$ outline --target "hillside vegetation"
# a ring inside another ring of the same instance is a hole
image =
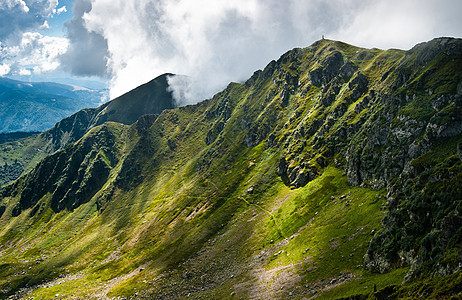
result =
[[[30,170],[42,159],[46,156],[62,149],[81,138],[94,127],[110,121],[126,124],[132,124],[145,114],[158,114],[165,109],[175,108],[175,102],[168,88],[167,77],[173,74],[164,74],[141,86],[95,108],[83,109],[72,115],[61,120],[48,130],[28,138],[29,134],[12,133],[0,135],[0,165],[4,166],[0,171],[0,187],[14,181],[22,174]],[[21,139],[21,135],[26,136]]]
[[[306,48],[291,50],[243,83],[233,83],[212,98],[190,106],[164,110],[158,115],[139,115],[132,125],[109,119],[83,131],[84,135],[38,162],[35,167],[0,192],[0,297],[47,299],[55,297],[66,299],[125,297],[139,299],[329,299],[353,297],[357,299],[460,297],[462,292],[462,205],[462,40],[440,38],[416,46],[408,51],[358,48],[338,41],[321,40]],[[127,105],[120,104],[114,113],[122,116]]]

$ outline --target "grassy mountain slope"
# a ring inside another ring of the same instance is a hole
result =
[[[2,296],[49,298],[58,296],[71,299],[117,297],[156,299],[224,299],[231,298],[260,299],[311,298],[328,299],[354,296],[358,299],[375,297],[447,297],[461,293],[461,243],[460,226],[462,113],[462,40],[442,38],[418,45],[409,51],[364,49],[334,41],[322,40],[307,48],[290,51],[242,84],[233,83],[212,98],[195,105],[164,111],[158,116],[145,116],[131,125],[109,122],[94,127],[80,139],[41,161],[33,170],[2,190],[0,225],[0,292]]]
[[[175,107],[174,101],[171,94],[167,89],[168,88],[167,77],[173,74],[164,74],[141,86],[96,108],[89,108],[81,110],[74,114],[61,120],[50,129],[36,136],[0,143],[0,164],[5,164],[4,170],[0,170],[0,186],[12,181],[20,176],[24,170],[28,171],[39,161],[47,155],[64,148],[70,143],[75,142],[85,135],[84,134],[94,127],[108,121],[118,122],[124,124],[132,124],[144,114],[158,114],[165,109],[170,109]]]

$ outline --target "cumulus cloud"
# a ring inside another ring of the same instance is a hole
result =
[[[11,68],[10,67],[8,64],[3,63],[1,64],[0,65],[0,76],[2,76],[7,75],[10,71]]]
[[[76,0],[73,7],[73,18],[64,24],[67,29],[67,38],[69,41],[68,51],[60,57],[62,68],[66,71],[72,74],[82,76],[90,76],[94,75],[104,77],[109,73],[107,62],[107,39],[98,33],[88,29],[84,17],[87,14],[92,10],[92,4],[90,0]],[[112,18],[117,19],[117,14],[113,14]]]
[[[0,76],[42,74],[56,70],[60,65],[58,57],[67,51],[68,44],[67,39],[63,38],[45,36],[38,32],[40,30],[46,30],[50,27],[47,19],[57,13],[58,0],[0,0]]]
[[[26,13],[29,12],[29,9],[26,3],[22,0],[5,0],[4,2],[0,4],[0,9],[9,9],[18,8],[22,10],[22,11]]]
[[[376,47],[386,49],[392,48],[409,49],[417,43],[429,40],[436,37],[445,36],[461,37],[462,33],[462,18],[459,17],[462,10],[462,1],[456,0],[440,0],[436,1],[430,0],[415,1],[405,0],[382,0],[367,5],[350,19],[348,23],[332,33],[332,37],[336,39],[342,39],[348,42],[359,46],[370,47]]]
[[[58,0],[2,0],[0,3],[0,41],[10,41],[11,43],[21,38],[23,33],[27,31],[32,31],[36,28],[43,25],[47,17],[49,17],[53,12],[58,4]]]
[[[43,36],[43,35],[37,32],[24,32],[19,43],[11,46],[0,44],[0,61],[2,64],[0,75],[30,75],[32,72],[36,74],[46,73],[56,70],[60,64],[58,58],[61,55],[66,52],[68,45],[67,39],[63,38]]]
[[[324,17],[342,22],[342,9],[350,4],[342,5],[343,1],[331,4],[325,4],[321,1],[312,7],[299,0],[283,2],[272,0],[268,1],[254,0],[220,1],[190,0],[161,1],[142,0],[138,1],[110,0],[97,0],[89,4],[87,0],[78,0],[76,4],[88,3],[87,10],[81,16],[80,29],[85,29],[87,33],[102,36],[107,42],[107,46],[102,44],[98,49],[108,57],[106,70],[112,73],[111,97],[117,96],[158,75],[168,72],[187,75],[192,79],[187,86],[179,86],[185,83],[185,79],[171,81],[172,87],[184,89],[177,95],[186,95],[188,99],[179,99],[188,102],[196,102],[215,93],[229,82],[243,80],[255,71],[290,48],[307,45],[321,36],[326,27],[318,22],[320,17],[318,11],[325,7]],[[299,14],[301,5],[306,14]],[[69,31],[76,29],[68,24]],[[88,39],[80,39],[79,45]],[[317,17],[309,17],[312,13]]]
[[[386,0],[369,1],[339,0],[326,1],[320,0],[246,0],[224,1],[192,0],[74,0],[74,19],[66,25],[70,42],[69,50],[61,62],[74,74],[97,75],[107,74],[111,76],[111,98],[119,95],[163,73],[169,72],[189,76],[170,79],[170,85],[179,103],[183,104],[196,102],[211,96],[232,81],[245,80],[255,71],[291,48],[308,46],[323,35],[327,37],[366,47],[397,48],[409,48],[416,43],[443,35],[460,36],[461,18],[457,15],[462,9],[462,2],[455,0],[432,1]]]
[[[204,84],[196,78],[188,76],[182,75],[175,75],[173,76],[168,76],[167,78],[169,86],[168,90],[171,92],[175,101],[177,106],[182,106],[193,103],[197,102],[199,100],[204,99],[208,96],[210,96],[209,92],[211,92],[207,89],[207,85]]]

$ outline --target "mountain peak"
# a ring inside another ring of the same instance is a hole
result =
[[[175,102],[172,93],[168,88],[168,77],[174,75],[170,73],[165,73],[146,83],[100,106],[97,110],[97,117],[93,122],[93,126],[101,124],[107,121],[112,121],[127,124],[131,124],[138,120],[138,118],[145,114],[160,114],[163,110],[175,108]]]

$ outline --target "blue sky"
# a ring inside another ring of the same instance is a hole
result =
[[[32,81],[43,80],[66,82],[90,87],[107,85],[113,98],[164,73],[188,75],[191,81],[170,82],[171,88],[185,96],[185,103],[194,103],[212,95],[222,89],[231,81],[241,81],[247,79],[254,72],[292,48],[308,46],[323,36],[363,47],[410,49],[413,45],[442,36],[462,37],[461,0],[377,0],[373,1],[351,0],[171,0],[0,0],[0,76]]]
[[[57,37],[65,37],[66,31],[65,27],[63,25],[64,22],[71,19],[73,15],[72,14],[72,10],[73,0],[60,0],[56,8],[57,11],[62,11],[58,14],[53,14],[48,17],[47,20],[50,27],[49,29],[45,29],[40,32],[44,35],[52,36]],[[65,10],[62,8],[65,7]]]

